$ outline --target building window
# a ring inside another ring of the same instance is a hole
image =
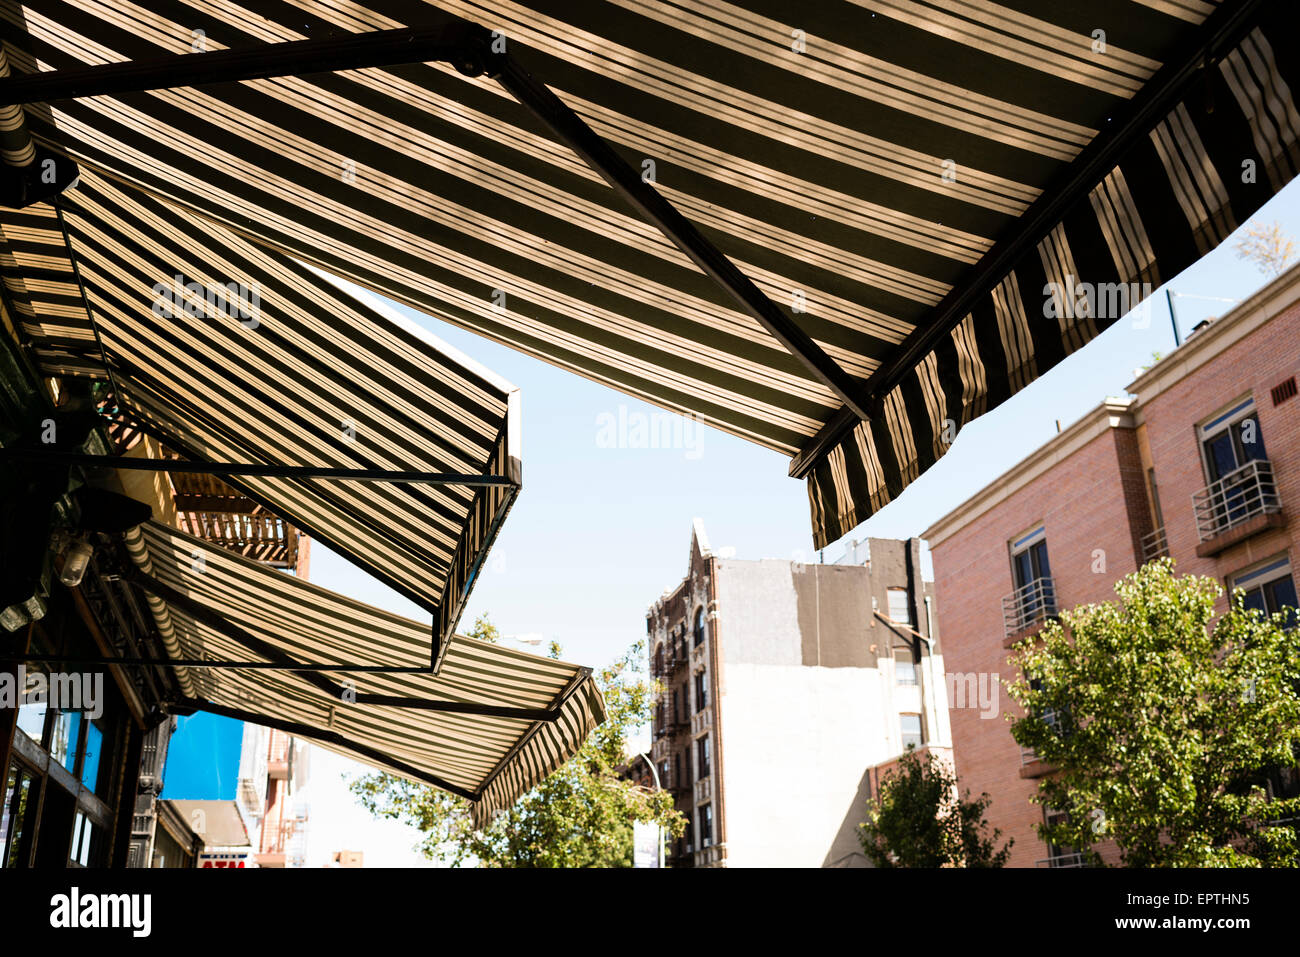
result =
[[[902,686],[916,686],[918,682],[915,664],[910,650],[895,651],[895,668],[896,684]]]
[[[912,627],[914,623],[912,619],[909,592],[904,588],[889,588],[887,592],[888,606],[888,616],[892,621]]]
[[[1208,532],[1216,534],[1266,508],[1277,495],[1270,471],[1261,472],[1253,463],[1267,460],[1266,452],[1253,400],[1248,399],[1200,427],[1201,446],[1207,486],[1198,514],[1198,521],[1203,535]]]
[[[713,840],[713,818],[711,804],[705,804],[699,809],[700,843],[701,848],[712,846]]]
[[[696,713],[703,711],[708,705],[708,689],[707,672],[701,671],[695,675]]]
[[[1081,853],[1077,848],[1060,846],[1048,843],[1048,849],[1049,857],[1042,863],[1049,867],[1055,868],[1066,867],[1081,867],[1083,862]],[[1048,827],[1061,823],[1069,823],[1069,814],[1049,807],[1044,807],[1044,822]]]
[[[1214,483],[1252,461],[1267,458],[1256,414],[1253,399],[1248,399],[1239,405],[1204,424],[1201,428],[1202,445],[1208,481]]]
[[[11,764],[8,773],[0,824],[0,867],[11,868],[27,866],[35,824],[38,785],[34,783],[34,776],[16,764]]]
[[[900,721],[902,746],[905,751],[909,746],[918,748],[922,746],[923,739],[922,734],[921,716],[917,714],[900,714]]]
[[[697,755],[698,767],[697,780],[705,778],[710,775],[711,762],[709,735],[706,735],[697,741]]]
[[[1013,578],[1016,587],[1012,609],[1015,619],[1012,623],[1024,627],[1045,616],[1056,614],[1054,589],[1048,557],[1044,528],[1041,526],[1011,543]]]
[[[705,636],[705,612],[702,605],[696,612],[694,622],[693,646],[698,647],[703,644]]]
[[[61,764],[70,772],[74,772],[82,717],[80,712],[72,711],[57,711],[54,720],[49,749],[51,759]]]
[[[1245,592],[1244,604],[1246,608],[1257,609],[1269,616],[1287,610],[1287,628],[1294,628],[1297,622],[1297,591],[1291,572],[1289,560],[1285,557],[1267,562],[1264,566],[1239,574],[1233,579],[1231,586],[1234,590],[1240,588]]]

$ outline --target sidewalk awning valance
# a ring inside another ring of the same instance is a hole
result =
[[[451,641],[438,674],[366,672],[363,667],[427,669],[427,626],[352,600],[151,521],[127,538],[139,571],[129,582],[161,605],[172,656],[180,660],[277,664],[354,665],[358,670],[305,671],[223,667],[186,667],[186,697],[179,704],[280,729],[412,780],[429,783],[472,800],[478,823],[504,808],[574,754],[605,714],[603,700],[588,669],[461,636]]]
[[[358,284],[556,364],[793,456],[792,473],[808,478],[816,541],[825,545],[890,501],[944,452],[958,428],[1016,392],[1120,318],[1071,294],[1080,285],[1124,284],[1127,306],[1206,253],[1294,176],[1298,160],[1294,4],[1236,0],[1103,0],[1085,5],[1013,0],[770,3],[528,2],[381,0],[263,5],[222,0],[178,0],[159,10],[141,4],[33,0],[7,8],[15,72],[68,72],[85,66],[316,40],[340,46],[363,34],[437,25],[455,17],[495,32],[492,42],[550,88],[748,278],[774,310],[744,307],[635,210],[546,125],[491,76],[462,77],[457,60],[384,66],[186,86],[179,66],[168,88],[30,103],[29,124],[44,146]]]
[[[393,312],[382,313],[282,254],[251,243],[233,231],[136,190],[120,188],[92,171],[83,171],[81,184],[60,197],[64,216],[44,203],[0,216],[3,270],[11,300],[44,371],[52,376],[87,375],[103,378],[111,370],[122,413],[193,462],[494,476],[504,485],[402,483],[284,476],[222,476],[229,483],[432,613],[434,655],[440,653],[519,483],[517,395],[512,386],[460,356]]]

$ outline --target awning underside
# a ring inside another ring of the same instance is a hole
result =
[[[433,24],[447,12],[501,33],[522,62],[644,175],[879,404],[868,425],[844,420],[842,401],[491,78],[466,79],[444,62],[103,96],[28,109],[32,129],[50,146],[372,289],[572,370],[797,457],[795,473],[808,476],[816,542],[825,545],[890,501],[946,450],[954,430],[1013,394],[1118,319],[1065,301],[1047,315],[1048,285],[1161,283],[1212,248],[1295,175],[1299,121],[1293,102],[1297,62],[1278,55],[1293,42],[1294,5],[1122,0],[1086,4],[822,0],[797,7],[771,2],[607,3],[375,0],[363,5],[322,0],[285,6],[180,0],[158,13],[132,2],[34,0],[13,11],[15,70],[37,71]],[[1041,230],[1026,219],[1118,125],[1168,66],[1201,61],[1208,29],[1248,6],[1258,24],[1169,103]],[[942,332],[905,364],[897,382],[873,382],[921,331]],[[984,260],[1013,238],[1029,236],[1027,250],[993,270]],[[945,308],[969,294],[972,303],[945,319]]]
[[[480,823],[515,799],[570,757],[604,717],[604,702],[587,669],[459,636],[451,642],[438,674],[371,674],[347,671],[322,673],[226,668],[185,668],[192,692],[188,705],[282,728],[409,779],[434,784],[473,799]],[[289,660],[296,663],[427,668],[427,626],[356,602],[152,522],[140,527],[147,556],[137,585],[149,594],[172,589],[185,597],[164,601],[166,619],[177,640],[172,654],[182,659],[244,662]],[[443,704],[555,711],[549,720],[429,710]],[[367,703],[372,695],[384,695],[392,704]],[[191,600],[203,609],[201,621],[189,607]]]
[[[519,482],[508,431],[510,387],[446,356],[414,329],[400,325],[291,260],[178,208],[84,171],[80,186],[61,197],[76,272],[55,211],[45,204],[7,213],[0,224],[9,293],[46,374],[107,376],[94,330],[98,331],[125,416],[192,461],[503,476]],[[436,637],[451,633],[475,562],[480,561],[512,493],[506,488],[241,476],[225,480],[434,614]],[[92,328],[82,301],[78,273],[95,323]]]

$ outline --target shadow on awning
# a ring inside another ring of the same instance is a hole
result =
[[[1118,309],[1079,306],[1078,287],[1126,286],[1125,310],[1209,251],[1292,178],[1300,161],[1294,4],[1247,0],[1072,4],[827,0],[799,5],[793,19],[727,2],[593,4],[382,1],[280,5],[180,1],[157,13],[135,3],[80,5],[74,20],[61,0],[31,0],[10,13],[13,70],[57,80],[87,66],[164,59],[150,88],[120,81],[89,97],[90,78],[27,100],[30,128],[43,146],[356,283],[573,371],[793,456],[791,474],[808,478],[815,540],[820,547],[868,518],[945,453],[959,427],[1013,395],[1121,317]],[[437,62],[403,63],[402,48]]]
[[[461,636],[451,641],[438,675],[427,672],[427,626],[357,602],[151,521],[127,536],[139,572],[127,579],[130,586],[163,602],[176,642],[175,659],[188,662],[190,689],[175,709],[198,709],[276,728],[403,777],[442,788],[473,801],[475,821],[484,823],[573,755],[605,716],[604,701],[588,669]]]
[[[518,390],[376,302],[373,306],[294,261],[182,209],[83,171],[80,185],[59,198],[62,213],[46,204],[6,212],[0,220],[4,273],[19,321],[46,375],[112,378],[114,415],[195,463],[404,595],[433,615],[432,661],[444,652],[478,570],[519,488]],[[385,482],[385,473],[460,474],[466,482]],[[334,468],[369,473],[363,478],[302,478],[293,473],[299,468]],[[220,464],[267,465],[268,475],[221,474]],[[122,467],[140,468],[160,463],[122,460]],[[480,476],[499,485],[472,484]]]

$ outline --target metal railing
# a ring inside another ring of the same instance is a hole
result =
[[[1057,607],[1054,581],[1049,575],[1029,582],[1002,599],[1003,607],[1005,634],[1008,637],[1025,629],[1039,621],[1056,614]]]
[[[1036,861],[1036,867],[1060,868],[1081,868],[1085,866],[1083,853],[1079,852],[1056,854],[1051,857]]]
[[[1281,506],[1270,462],[1264,458],[1247,463],[1192,495],[1195,518],[1200,542],[1206,542],[1255,516],[1280,511]]]
[[[1165,530],[1162,525],[1146,535],[1141,539],[1142,555],[1142,565],[1157,559],[1169,556],[1167,538]]]

